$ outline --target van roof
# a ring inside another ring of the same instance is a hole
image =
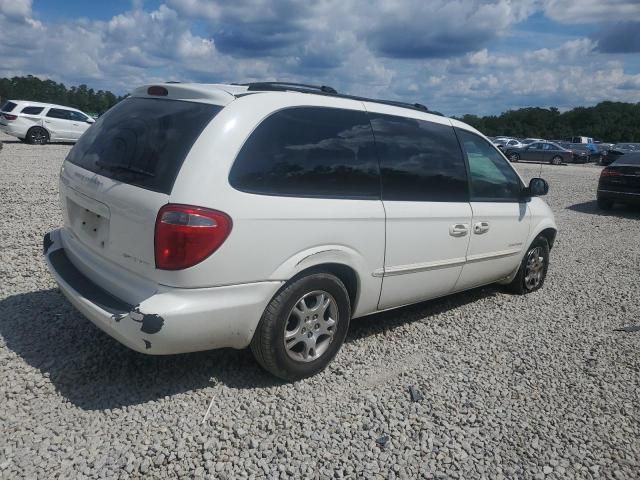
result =
[[[158,94],[149,94],[150,87],[162,87],[167,92],[161,95],[174,99],[207,101],[218,104],[226,105],[238,97],[256,93],[273,92],[297,92],[371,102],[411,109],[442,116],[439,112],[432,111],[420,103],[409,103],[391,100],[384,100],[341,94],[331,87],[285,82],[258,82],[242,84],[205,84],[169,82],[145,85],[137,88],[132,92],[132,96],[141,97],[149,97],[158,96]]]

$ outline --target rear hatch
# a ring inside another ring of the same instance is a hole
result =
[[[10,101],[6,101],[0,108],[0,124],[7,125],[8,119],[13,119],[16,117],[12,114],[11,114],[17,105],[16,103]]]
[[[168,200],[176,178],[187,155],[202,131],[223,107],[211,103],[142,97],[131,97],[122,101],[98,119],[85,133],[67,156],[61,173],[60,198],[65,221],[66,247],[71,250],[71,257],[110,262],[155,281],[160,278],[154,259],[154,227],[158,211]]]

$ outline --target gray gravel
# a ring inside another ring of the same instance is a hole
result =
[[[618,209],[603,215],[594,206],[597,166],[542,167],[551,185],[550,201],[560,228],[546,287],[535,294],[518,298],[491,287],[354,321],[346,344],[334,363],[320,376],[294,384],[281,384],[260,369],[247,351],[217,351],[168,357],[149,357],[132,352],[96,329],[69,305],[48,275],[40,255],[42,234],[62,223],[57,200],[57,173],[69,145],[27,146],[0,135],[5,144],[0,156],[0,421],[0,478],[151,478],[184,476],[222,478],[266,477],[275,478],[638,478],[640,467],[640,334],[614,331],[621,326],[640,323],[640,210]],[[518,164],[526,177],[536,176],[540,166]],[[406,388],[413,384],[425,398],[413,403]],[[390,440],[381,448],[375,441],[386,434]],[[208,420],[202,422],[211,401]]]

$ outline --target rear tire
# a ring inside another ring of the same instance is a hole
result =
[[[562,163],[562,157],[556,155],[552,158],[551,163],[553,165],[561,165]]]
[[[608,210],[612,208],[613,206],[613,201],[603,198],[597,198],[597,204],[598,208],[604,210]]]
[[[532,243],[524,256],[517,274],[511,283],[507,287],[512,293],[519,294],[526,294],[531,293],[539,289],[543,286],[546,276],[549,264],[550,251],[549,244],[546,238],[542,236],[538,236]]]
[[[26,137],[26,142],[30,144],[39,145],[45,145],[49,140],[49,134],[44,128],[40,127],[33,127],[28,130]]]
[[[293,280],[277,293],[266,308],[254,335],[250,347],[255,358],[263,368],[279,378],[290,381],[294,381],[311,376],[323,370],[335,356],[343,343],[347,333],[351,316],[351,307],[348,293],[343,283],[333,275],[325,273],[315,273]]]
[[[520,159],[520,158],[519,154],[513,152],[509,154],[508,159],[513,163],[517,163]]]

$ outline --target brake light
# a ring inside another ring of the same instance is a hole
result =
[[[8,120],[16,120],[18,118],[17,115],[15,115],[4,113],[3,116]]]
[[[148,95],[161,96],[166,96],[168,95],[168,91],[165,87],[159,86],[150,86],[147,91]]]
[[[608,168],[604,168],[601,173],[601,177],[614,177],[623,176],[623,173],[619,172],[619,171]]]
[[[232,230],[232,220],[228,215],[222,212],[188,205],[168,204],[160,208],[155,225],[155,259],[157,269],[176,270],[188,268],[197,264],[213,254],[224,242]]]

